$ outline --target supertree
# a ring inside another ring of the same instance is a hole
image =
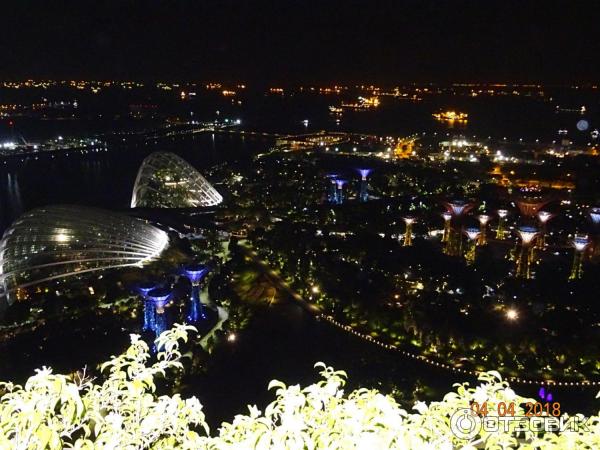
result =
[[[446,248],[447,255],[456,256],[460,256],[462,252],[462,233],[461,235],[462,218],[467,212],[473,208],[473,204],[463,200],[454,200],[445,203],[447,210],[452,216],[451,220],[450,233]]]
[[[468,248],[465,254],[465,259],[468,265],[472,265],[475,261],[476,253],[476,249],[481,233],[480,229],[474,227],[470,227],[465,230],[465,233],[468,238]]]
[[[478,218],[480,225],[479,245],[486,245],[487,243],[487,225],[490,219],[490,216],[486,214],[479,214]]]
[[[189,324],[197,323],[201,319],[206,319],[206,315],[205,310],[200,300],[200,284],[209,271],[206,266],[197,264],[187,265],[183,270],[183,273],[190,281],[192,285],[191,289],[190,302],[186,319]]]
[[[344,192],[343,190],[344,186],[347,182],[346,180],[338,179],[335,180],[337,191],[337,204],[343,204],[344,200]]]
[[[508,215],[508,210],[504,209],[499,209],[497,212],[499,219],[498,228],[497,226],[496,235],[496,239],[500,240],[504,239],[505,230],[506,224],[506,218]]]
[[[589,240],[587,236],[581,235],[576,235],[573,240],[574,254],[573,263],[569,279],[572,280],[580,279],[583,273],[583,260],[585,251],[589,244]]]
[[[540,231],[535,245],[541,249],[545,247],[546,242],[545,242],[547,227],[547,222],[555,215],[547,211],[542,210],[537,213],[537,215],[540,225]]]
[[[368,181],[367,179],[368,175],[373,171],[370,169],[359,169],[359,174],[360,172],[361,178],[359,198],[361,202],[367,202],[368,200]]]
[[[539,210],[549,202],[549,199],[547,197],[536,191],[522,191],[515,200],[518,207],[522,216],[528,219],[534,219]]]
[[[516,264],[516,272],[515,276],[518,278],[530,279],[532,277],[531,270],[531,266],[533,257],[532,252],[532,244],[538,234],[538,230],[535,227],[523,226],[516,231],[521,239],[521,246]]]
[[[338,175],[336,174],[329,174],[326,176],[329,181],[329,189],[327,197],[329,202],[333,204],[337,204],[338,202],[337,191],[337,187],[336,180]]]
[[[154,331],[155,313],[155,309],[154,305],[150,299],[148,299],[147,294],[151,291],[157,287],[157,284],[152,282],[146,282],[138,285],[138,290],[141,295],[143,303],[143,316],[142,331]]]
[[[408,216],[403,218],[404,221],[406,225],[404,236],[403,246],[411,246],[412,244],[412,226],[415,221],[415,217]]]
[[[165,308],[172,296],[172,291],[167,288],[158,287],[148,291],[145,295],[145,299],[144,308],[148,308],[150,311],[144,310],[144,322],[148,318],[149,322],[147,330],[154,332],[155,337],[157,337],[169,328],[169,319]],[[152,349],[157,350],[155,346]]]

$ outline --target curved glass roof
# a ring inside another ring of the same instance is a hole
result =
[[[94,208],[64,205],[46,207],[33,210],[18,218],[5,233],[0,243],[0,285],[8,296],[18,288],[25,288],[39,283],[106,269],[135,265],[140,265],[159,256],[167,246],[169,241],[167,233],[139,219],[116,213]]]
[[[175,154],[166,152],[155,152],[146,157],[141,165],[134,185],[131,203],[131,207],[170,208],[188,208],[214,206],[222,202],[223,198],[214,188],[197,170],[184,160]]]

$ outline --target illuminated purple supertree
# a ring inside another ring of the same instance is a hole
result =
[[[172,296],[172,292],[170,289],[158,287],[151,290],[146,294],[146,301],[149,302],[147,306],[153,309],[153,316],[154,318],[151,324],[150,330],[153,331],[156,337],[168,329],[169,323],[168,317],[165,308]],[[154,347],[155,351],[156,347]]]
[[[347,182],[346,180],[340,179],[336,179],[335,181],[337,189],[337,204],[343,204],[344,198],[344,192],[343,190],[344,186]]]
[[[545,242],[547,222],[555,215],[547,211],[542,210],[537,213],[538,219],[540,223],[540,232],[537,241],[537,245],[540,249],[545,247]]]
[[[184,275],[188,278],[193,285],[199,285],[202,279],[208,274],[209,270],[206,266],[198,264],[193,264],[195,265],[190,265],[186,266],[183,270]]]
[[[359,198],[361,202],[367,202],[368,200],[368,183],[367,179],[368,175],[373,171],[370,169],[360,169],[358,170],[361,176],[361,180]]]
[[[454,200],[445,203],[446,208],[452,217],[451,222],[449,238],[445,249],[446,253],[452,256],[462,256],[462,234],[460,229],[461,225],[460,223],[463,216],[465,214],[473,208],[473,204],[463,200]]]
[[[444,203],[448,210],[454,217],[459,217],[466,213],[473,208],[473,204],[463,200],[455,200]]]
[[[583,235],[576,235],[573,240],[574,254],[572,269],[569,278],[571,280],[580,279],[583,273],[583,263],[584,253],[590,242],[587,236]]]
[[[206,319],[206,314],[203,306],[200,300],[200,283],[208,273],[209,269],[205,266],[199,264],[187,265],[183,270],[184,275],[189,279],[192,285],[191,289],[190,302],[186,318],[188,323],[195,323],[202,319]]]
[[[474,227],[470,227],[465,230],[465,234],[467,235],[469,241],[468,244],[469,246],[467,251],[465,254],[465,258],[468,264],[473,264],[475,261],[476,251],[476,247],[478,242],[480,238],[481,232],[479,228]]]
[[[151,291],[157,287],[157,284],[152,282],[146,282],[138,285],[138,290],[141,295],[143,299],[143,318],[142,331],[154,330],[155,314],[155,309],[154,305],[151,300],[147,299],[147,294]]]
[[[517,259],[516,276],[518,278],[531,279],[531,265],[533,257],[532,244],[538,234],[538,230],[536,228],[527,226],[521,226],[517,232],[522,242],[520,251]]]
[[[496,239],[500,240],[504,239],[505,230],[506,218],[508,215],[508,210],[504,209],[498,209],[497,213],[499,217],[499,221],[496,233]]]
[[[336,204],[337,202],[337,195],[336,180],[338,176],[337,174],[329,174],[326,176],[329,180],[329,184],[328,201],[331,203]]]

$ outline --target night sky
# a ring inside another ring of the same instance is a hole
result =
[[[2,3],[0,34],[0,78],[57,78],[244,81],[253,83],[366,82],[386,83],[411,82],[483,81],[597,82],[600,76],[600,1],[466,1],[462,0],[364,1],[341,0],[301,1],[200,0],[190,1],[44,1],[16,1]]]

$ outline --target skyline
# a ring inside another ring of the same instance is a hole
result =
[[[140,2],[93,4],[86,2],[62,2],[62,7],[27,2],[14,6],[0,42],[4,61],[0,73],[1,79],[46,78],[205,80],[244,81],[255,84],[315,82],[369,82],[390,84],[423,80],[430,82],[535,82],[546,83],[595,82],[598,78],[597,54],[600,50],[600,31],[593,25],[600,6],[589,2],[545,4],[543,9],[535,2],[486,2],[485,7],[465,0],[442,4],[434,1],[372,2],[278,2],[263,1],[246,4],[227,0],[220,2],[208,1],[201,4],[156,2],[149,6]]]

